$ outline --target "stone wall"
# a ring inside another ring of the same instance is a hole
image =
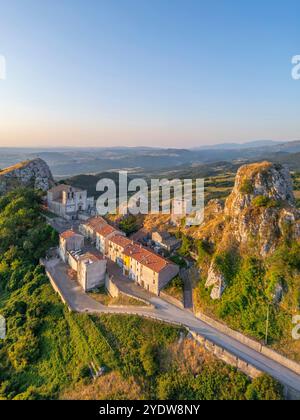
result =
[[[196,313],[196,317],[200,319],[207,324],[217,329],[227,335],[244,344],[258,352],[264,355],[286,367],[298,374],[300,374],[300,364],[291,360],[260,343],[230,328],[224,324],[212,318],[207,316],[202,313]]]
[[[262,344],[230,328],[224,324],[212,318],[207,316],[204,314],[199,312],[195,314],[196,317],[200,319],[207,324],[215,328],[229,336],[244,344],[258,352],[261,352],[262,346]]]
[[[107,274],[106,276],[105,285],[106,289],[111,296],[113,297],[117,297],[121,295],[136,299],[137,300],[145,304],[145,307],[150,308],[155,308],[155,306],[149,302],[147,300],[132,294],[127,293],[116,285],[111,277]]]
[[[202,346],[220,360],[221,360],[230,365],[238,369],[244,373],[251,378],[255,378],[261,375],[262,371],[259,370],[252,365],[237,357],[223,348],[217,345],[211,341],[196,333],[190,331],[191,336]]]
[[[72,312],[72,308],[71,307],[65,298],[63,294],[56,284],[56,283],[53,279],[51,274],[50,271],[46,270],[45,271],[47,276],[50,282],[50,283],[54,290],[60,297],[63,303],[66,305],[70,312]],[[43,260],[42,260],[39,262],[43,265],[44,265]]]
[[[262,346],[262,348],[261,353],[266,356],[288,368],[294,372],[300,375],[300,364],[289,359],[285,357],[273,350],[265,346]]]
[[[106,274],[105,283],[105,287],[108,292],[113,298],[117,298],[119,295],[119,290],[118,288],[112,280],[108,274]]]
[[[183,302],[178,299],[175,298],[166,293],[167,292],[160,291],[160,292],[159,296],[163,299],[177,307],[181,309],[184,309],[184,305]]]

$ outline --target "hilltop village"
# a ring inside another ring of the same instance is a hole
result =
[[[84,291],[89,291],[98,287],[105,285],[105,277],[109,274],[107,261],[114,263],[120,268],[123,275],[151,293],[158,295],[163,288],[179,273],[179,266],[159,255],[149,248],[144,246],[140,243],[126,237],[125,233],[111,225],[103,218],[99,216],[87,217],[94,212],[94,198],[87,198],[87,192],[67,185],[59,185],[50,189],[47,194],[47,206],[52,212],[69,220],[88,219],[79,223],[77,230],[67,230],[60,233],[59,250],[59,255],[62,261],[70,266],[77,274],[77,278]]]
[[[260,378],[263,372],[270,374],[286,386],[286,395],[294,396],[299,390],[298,342],[290,338],[289,322],[298,306],[298,285],[300,215],[295,203],[292,181],[288,170],[280,165],[265,162],[241,166],[235,178],[234,187],[225,201],[213,199],[207,202],[203,223],[199,226],[189,226],[172,216],[148,216],[137,229],[130,230],[130,217],[123,216],[121,221],[110,217],[101,217],[96,214],[94,199],[83,189],[61,183],[56,185],[45,162],[40,160],[21,164],[3,171],[0,180],[3,192],[12,191],[20,185],[20,194],[36,194],[39,198],[35,211],[39,214],[40,223],[48,222],[44,251],[36,254],[53,288],[72,313],[137,315],[180,326],[189,336],[217,358],[252,378]],[[37,231],[29,231],[31,239],[21,244],[20,251],[34,253]],[[103,366],[99,363],[92,370],[96,378],[103,373]],[[12,290],[17,285],[13,276],[8,285]],[[290,314],[286,309],[290,301]],[[9,260],[11,253],[4,256]]]

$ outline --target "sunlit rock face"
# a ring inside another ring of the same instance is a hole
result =
[[[220,299],[226,287],[226,284],[224,276],[218,271],[214,264],[215,263],[212,263],[209,270],[207,280],[205,286],[207,288],[212,287],[210,297],[214,300]]]
[[[289,224],[290,226],[290,235],[294,238],[299,238],[299,212],[295,207],[295,201],[293,193],[292,179],[287,168],[281,165],[265,162],[242,166],[237,173],[235,184],[232,194],[228,198],[225,205],[225,215],[228,219],[228,223],[231,234],[237,241],[241,245],[245,247],[251,242],[256,244],[261,255],[265,256],[275,251],[278,242],[286,233]]]
[[[233,248],[240,256],[255,255],[265,258],[275,252],[281,242],[287,239],[300,241],[300,214],[295,205],[292,180],[288,169],[284,166],[267,162],[243,165],[237,173],[234,187],[232,192],[225,202],[224,211],[221,206],[216,205],[218,215],[223,212],[224,220],[220,237],[215,244],[216,253],[229,251]],[[220,299],[226,287],[226,279],[216,268],[213,261],[208,272],[206,287],[212,287],[211,299]],[[276,300],[281,293],[278,288]]]
[[[233,216],[246,208],[251,206],[254,198],[259,196],[263,196],[272,200],[284,202],[288,205],[294,206],[295,202],[293,191],[292,180],[288,169],[281,165],[268,162],[263,162],[242,166],[239,170],[236,176],[235,185],[231,195],[229,197],[226,202],[225,209],[225,214]]]
[[[23,162],[9,168],[0,171],[0,192],[4,193],[10,190],[19,186],[33,187],[33,188],[45,191],[49,189],[54,186],[54,182],[52,174],[47,164],[41,159],[37,158],[29,161]]]

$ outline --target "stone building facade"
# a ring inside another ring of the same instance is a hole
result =
[[[62,184],[54,187],[49,190],[47,194],[47,201],[48,209],[57,215],[69,220],[77,220],[79,212],[86,213],[91,212],[94,208],[94,197],[87,197],[87,191],[72,187],[72,186]]]
[[[67,262],[67,253],[71,251],[80,251],[84,246],[84,237],[81,235],[71,230],[69,230],[60,234],[59,243],[59,254],[61,258],[64,262]]]

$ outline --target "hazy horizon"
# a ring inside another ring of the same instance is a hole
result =
[[[183,146],[148,146],[145,144],[136,145],[132,146],[119,144],[114,146],[105,145],[99,146],[91,146],[87,145],[83,146],[71,146],[52,145],[21,146],[16,145],[12,146],[3,146],[0,143],[0,149],[31,149],[36,150],[43,149],[47,150],[82,149],[118,149],[127,148],[132,149],[137,148],[144,149],[187,149],[206,148],[218,146],[235,145],[244,145],[258,143],[271,142],[280,144],[292,142],[300,140],[300,139],[282,139],[281,140],[265,139],[258,140],[256,139],[244,141],[228,141],[212,143],[208,143],[202,142],[204,144],[187,147]]]

